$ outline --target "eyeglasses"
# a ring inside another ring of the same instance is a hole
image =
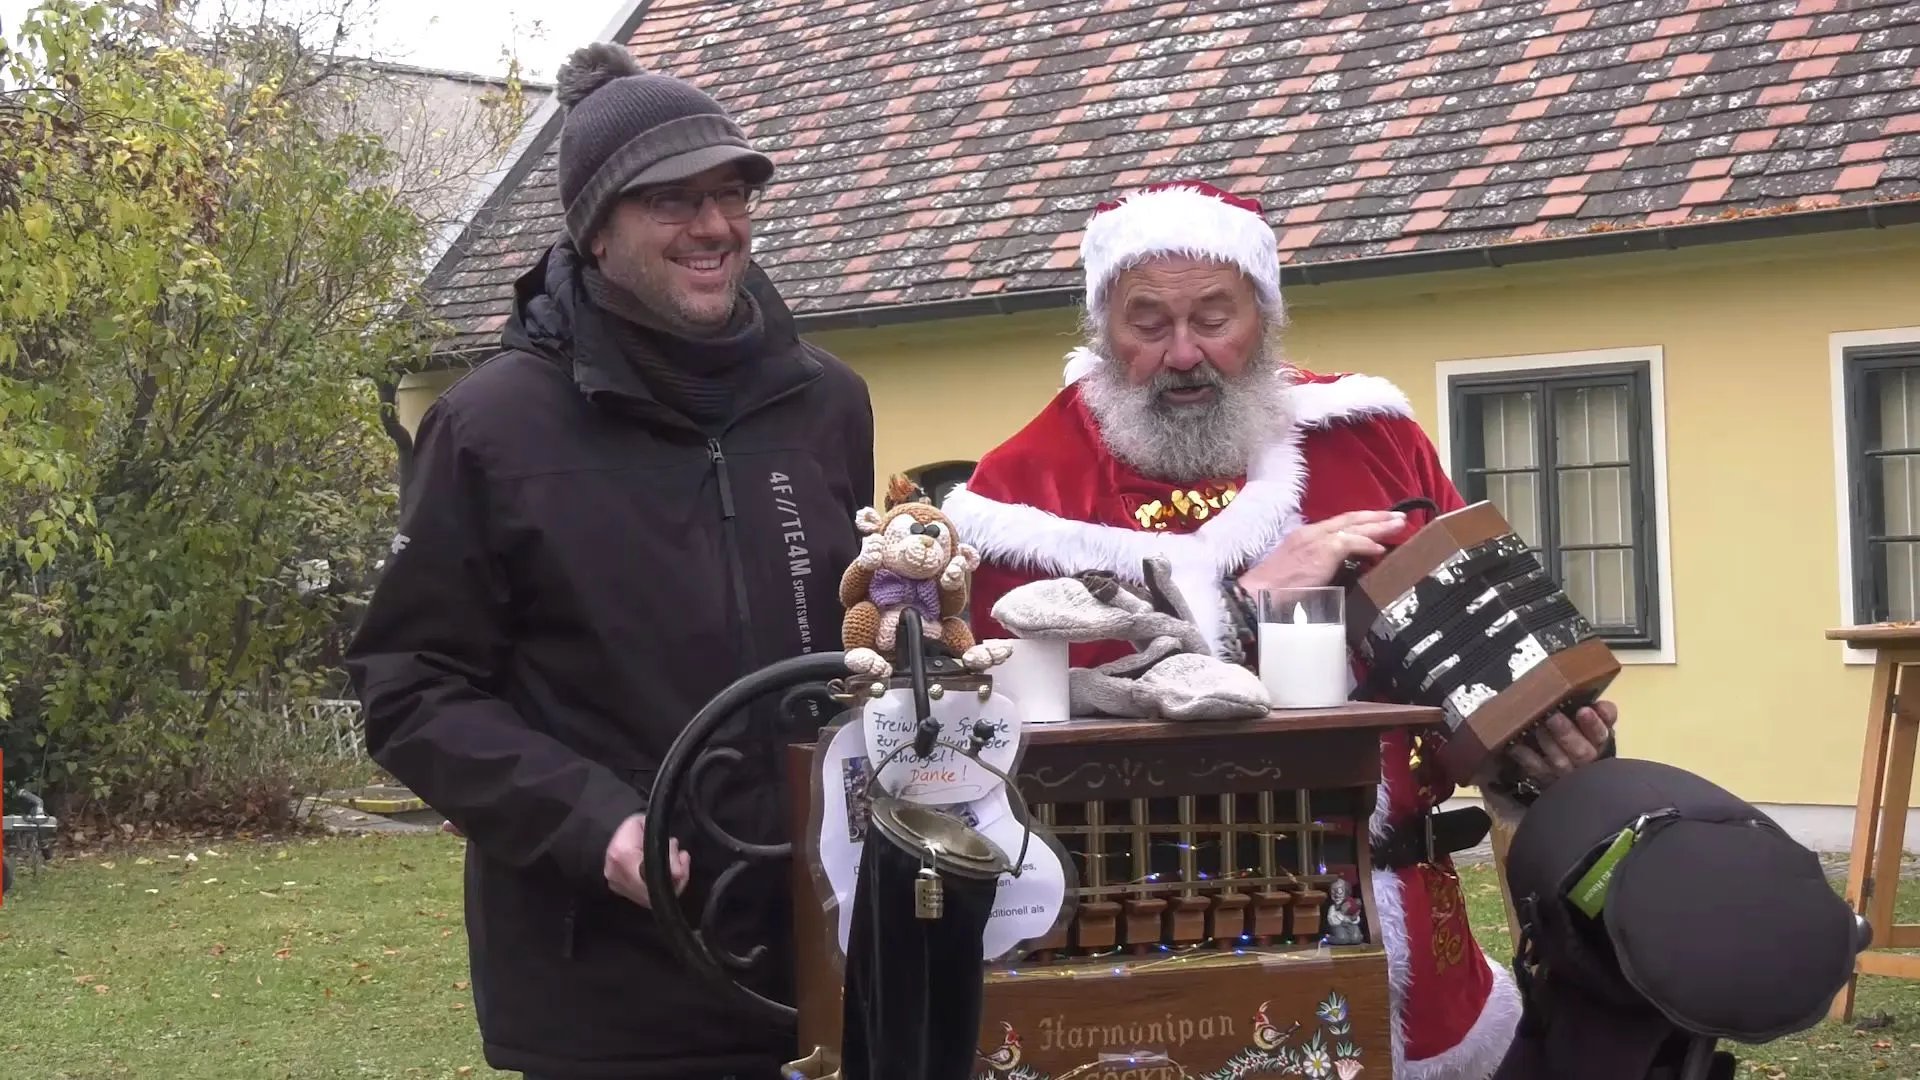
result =
[[[756,185],[734,184],[712,189],[694,189],[682,187],[666,187],[628,196],[644,205],[656,222],[674,225],[689,223],[699,216],[707,200],[712,199],[726,218],[737,220],[746,217],[759,202],[763,190]]]

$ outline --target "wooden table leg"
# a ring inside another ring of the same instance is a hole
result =
[[[1509,887],[1505,866],[1508,849],[1512,839],[1512,831],[1498,816],[1494,816],[1490,833],[1494,872],[1503,904],[1513,950],[1517,955],[1520,949],[1521,930]]]
[[[1904,699],[1896,690],[1886,770],[1880,797],[1879,818],[1872,871],[1866,894],[1868,920],[1874,931],[1874,942],[1885,947],[1892,946],[1895,908],[1904,848],[1904,830],[1915,768],[1915,753],[1920,747],[1920,700],[1910,695]]]
[[[1893,726],[1894,696],[1896,690],[1899,656],[1889,650],[1877,653],[1864,741],[1853,838],[1850,851],[1846,899],[1856,913],[1868,914],[1867,886],[1875,856],[1875,842]],[[1829,1018],[1841,1022],[1851,1021],[1858,975],[1850,976],[1830,1007]],[[1906,799],[1900,799],[1903,823]],[[1910,780],[1912,762],[1909,756],[1907,776]]]

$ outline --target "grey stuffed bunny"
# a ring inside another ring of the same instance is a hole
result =
[[[1272,704],[1264,686],[1253,672],[1212,656],[1173,580],[1168,562],[1154,556],[1143,562],[1144,596],[1109,575],[1097,573],[1036,581],[1009,591],[993,606],[992,617],[1017,637],[1075,642],[1125,640],[1136,646],[1133,654],[1093,668],[1073,668],[1068,674],[1073,715],[1186,720],[1253,718],[1266,716]]]

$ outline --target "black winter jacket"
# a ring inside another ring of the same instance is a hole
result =
[[[374,759],[468,836],[465,896],[476,1011],[491,1066],[555,1077],[687,1077],[760,1074],[794,1052],[792,1033],[743,1016],[676,963],[649,912],[613,894],[603,880],[604,853],[616,826],[646,809],[655,767],[694,712],[735,678],[777,659],[839,647],[838,575],[859,551],[853,514],[873,496],[872,415],[865,383],[839,360],[799,340],[789,311],[757,267],[748,279],[766,318],[767,350],[746,381],[736,422],[712,437],[652,398],[578,285],[579,256],[564,242],[517,283],[516,312],[502,339],[507,350],[453,385],[422,418],[395,549],[348,656]],[[722,780],[721,822],[745,840],[785,838],[786,817],[770,747],[784,738],[758,709],[727,735],[752,749],[747,766]],[[771,871],[731,888],[726,938],[739,953],[758,941],[784,953],[790,919],[784,876]],[[692,856],[694,906],[725,861],[688,826],[675,829]],[[762,992],[785,990],[777,973]]]

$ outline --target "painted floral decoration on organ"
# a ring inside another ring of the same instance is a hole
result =
[[[898,475],[891,481],[884,508],[862,508],[854,518],[864,538],[861,551],[843,575],[839,597],[845,612],[841,634],[850,672],[879,680],[890,677],[901,614],[910,607],[919,613],[925,638],[948,651],[970,671],[981,672],[1008,659],[1012,651],[1004,641],[976,642],[961,612],[965,610],[971,587],[971,574],[981,564],[978,550],[960,541],[950,522],[909,479]]]

